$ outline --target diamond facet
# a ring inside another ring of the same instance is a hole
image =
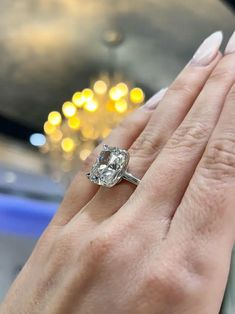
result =
[[[127,167],[129,160],[129,155],[127,151],[115,147],[111,147],[105,144],[104,147],[97,159],[95,163],[92,167],[90,172],[88,176],[91,181],[99,185],[110,187],[114,186],[115,184],[119,182]]]

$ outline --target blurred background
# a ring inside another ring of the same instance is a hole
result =
[[[197,47],[204,38],[216,30],[223,30],[226,41],[235,27],[234,13],[235,8],[234,1],[204,0],[98,0],[1,0],[0,5],[0,243],[0,300],[29,255],[37,239],[52,217],[69,183],[80,166],[93,149],[123,117],[140,106],[156,91],[169,85],[175,76],[189,60]]]

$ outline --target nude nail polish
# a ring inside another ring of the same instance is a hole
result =
[[[141,107],[139,107],[145,109],[150,110],[154,110],[157,106],[161,100],[164,96],[168,88],[164,88],[162,89],[155,94]]]
[[[226,55],[231,53],[235,53],[235,31],[234,31],[229,40],[225,49],[225,53]]]
[[[223,33],[220,31],[218,31],[212,34],[204,40],[195,53],[190,63],[191,64],[200,66],[204,66],[209,65],[212,60],[214,59],[218,52],[222,42],[223,38]]]

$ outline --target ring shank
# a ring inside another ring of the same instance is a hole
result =
[[[133,184],[138,185],[140,181],[140,179],[138,179],[138,178],[134,176],[130,173],[126,171],[125,171],[122,177],[124,179]]]

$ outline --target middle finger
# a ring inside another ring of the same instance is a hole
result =
[[[129,164],[129,171],[141,178],[145,173],[161,150],[169,138],[182,121],[194,102],[211,73],[222,56],[218,53],[222,38],[222,32],[216,32],[207,38],[198,49],[192,60],[183,70],[169,88],[154,113],[147,125],[141,134],[133,144],[129,150],[131,158]],[[121,184],[113,187],[112,190],[102,187],[89,204],[85,207],[83,212],[87,216],[92,215],[97,220],[103,219],[109,216],[118,210],[123,205],[133,192],[135,187],[131,184],[123,180]],[[94,208],[99,208],[99,210],[94,210]]]

